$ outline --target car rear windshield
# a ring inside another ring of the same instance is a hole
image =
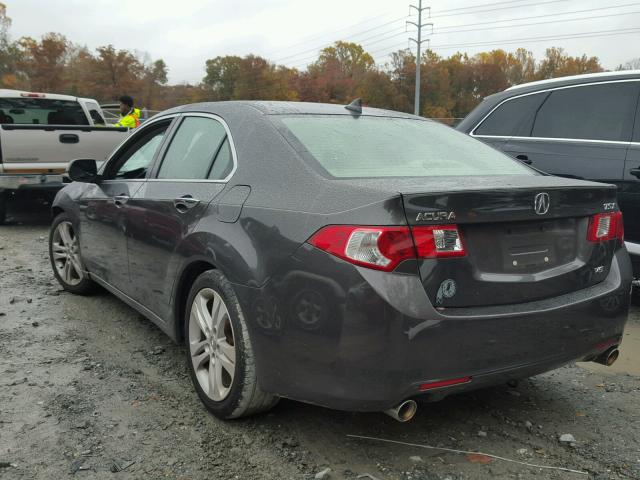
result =
[[[74,101],[37,98],[0,98],[0,124],[42,124],[65,125],[88,125],[89,123],[85,114],[79,103]]]
[[[481,142],[436,122],[402,118],[341,115],[299,115],[280,117],[282,121],[300,143],[297,148],[304,147],[331,176],[341,178],[354,177],[358,178],[377,177],[410,177],[504,175],[535,175],[533,171]]]

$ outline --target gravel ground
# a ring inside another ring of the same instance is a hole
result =
[[[403,425],[382,414],[357,414],[333,411],[284,400],[270,414],[224,423],[209,415],[199,403],[186,374],[182,347],[174,344],[151,323],[108,293],[83,298],[64,293],[53,279],[47,259],[48,212],[43,208],[20,216],[0,230],[0,477],[9,479],[112,478],[243,479],[399,479],[452,480],[485,478],[530,479],[640,479],[640,310],[633,310],[617,369],[607,369],[592,365],[574,365],[522,382],[516,389],[503,386],[451,398],[436,404],[422,404],[413,422]],[[490,454],[522,462],[585,471],[588,475],[533,467],[479,455],[471,455],[346,437],[350,434]],[[562,444],[558,437],[570,433],[576,441]],[[319,472],[331,468],[326,476]]]

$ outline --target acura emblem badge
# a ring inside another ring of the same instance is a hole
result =
[[[539,215],[545,215],[549,211],[550,203],[550,198],[548,193],[543,192],[537,194],[534,199],[534,208],[535,212]]]

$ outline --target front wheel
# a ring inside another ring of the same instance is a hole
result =
[[[84,295],[92,292],[95,288],[95,284],[89,277],[83,265],[79,245],[79,240],[71,218],[67,213],[61,213],[53,221],[49,237],[49,251],[51,264],[55,277],[64,289],[72,293]]]
[[[196,391],[204,405],[216,416],[222,419],[233,419],[265,411],[273,407],[279,398],[261,390],[257,380],[254,356],[245,319],[232,286],[219,271],[211,270],[200,275],[193,284],[188,298],[185,322],[185,339],[188,370]]]

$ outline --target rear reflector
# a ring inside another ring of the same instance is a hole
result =
[[[435,226],[421,226],[412,228],[412,232],[416,245],[418,256],[420,258],[451,257],[464,256],[465,252],[459,232],[456,225],[439,225]]]
[[[471,382],[472,378],[471,376],[464,377],[453,379],[437,381],[424,383],[420,385],[419,390],[422,391],[445,387],[456,385],[463,384]]]
[[[597,214],[590,219],[587,236],[588,241],[593,242],[601,242],[615,239],[624,240],[624,228],[622,214],[621,212],[614,212],[612,213],[607,213]]]
[[[400,262],[408,259],[464,256],[465,253],[460,235],[455,225],[422,226],[410,228],[403,226],[365,226],[331,225],[321,229],[312,236],[308,242],[316,247],[354,264],[384,271],[393,271]]]

